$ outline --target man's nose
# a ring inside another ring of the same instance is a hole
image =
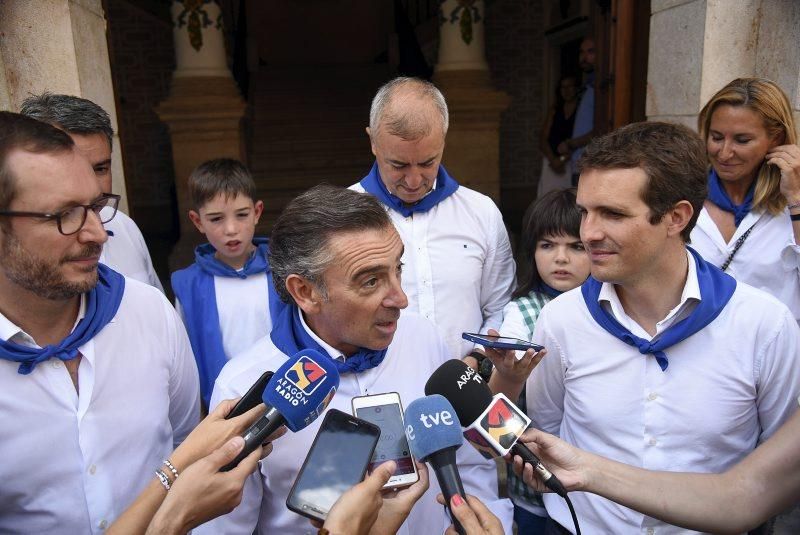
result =
[[[389,290],[383,301],[383,305],[388,308],[394,308],[403,309],[408,306],[408,298],[401,286],[400,277],[392,279]]]
[[[100,215],[93,210],[88,210],[84,224],[78,233],[78,240],[84,243],[92,242],[102,244],[108,240],[108,233],[101,222]]]

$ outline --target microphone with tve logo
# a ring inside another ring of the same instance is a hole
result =
[[[282,425],[286,425],[294,433],[306,427],[321,415],[335,394],[339,384],[339,374],[331,359],[314,350],[307,349],[299,352],[285,362],[269,380],[263,394],[262,398],[267,407],[265,414],[242,434],[246,445],[235,459],[220,470],[227,471],[233,468]]]
[[[485,457],[490,459],[508,454],[519,455],[525,462],[530,464],[550,489],[562,496],[566,496],[566,490],[561,483],[526,446],[517,442],[530,423],[530,418],[502,394],[492,395],[491,390],[478,373],[462,361],[454,359],[446,362],[434,372],[425,385],[426,395],[440,394],[448,400],[458,415],[460,421],[468,424],[464,431],[464,437]]]
[[[427,462],[433,469],[445,500],[445,508],[458,533],[465,534],[463,528],[453,516],[449,507],[451,498],[457,494],[466,499],[466,497],[456,462],[456,451],[463,442],[460,422],[451,404],[443,396],[433,395],[417,399],[410,403],[405,412],[406,434],[412,455],[423,462]]]

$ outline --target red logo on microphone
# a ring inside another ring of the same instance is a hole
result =
[[[306,356],[301,356],[298,360],[285,374],[285,378],[306,395],[311,395],[321,383],[325,380],[326,374],[325,370],[313,360]]]
[[[524,418],[519,414],[517,409],[503,399],[496,399],[492,406],[485,415],[481,421],[481,427],[488,432],[490,436],[500,444],[502,448],[506,449],[510,448],[521,434],[525,431],[527,424]]]

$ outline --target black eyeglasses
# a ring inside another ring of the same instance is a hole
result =
[[[87,217],[88,211],[91,210],[95,213],[103,224],[107,223],[113,219],[117,212],[120,199],[120,195],[112,194],[104,194],[90,205],[77,205],[55,214],[49,213],[17,211],[0,211],[0,216],[23,217],[31,217],[51,220],[55,220],[60,233],[64,235],[69,235],[77,233],[84,227]]]

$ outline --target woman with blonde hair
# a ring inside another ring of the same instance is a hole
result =
[[[741,78],[732,81],[714,95],[702,110],[698,119],[699,131],[706,143],[709,160],[709,194],[691,236],[692,246],[706,259],[741,281],[766,291],[788,306],[796,318],[800,319],[800,176],[800,149],[797,145],[797,134],[790,104],[784,92],[772,81],[756,78]]]

